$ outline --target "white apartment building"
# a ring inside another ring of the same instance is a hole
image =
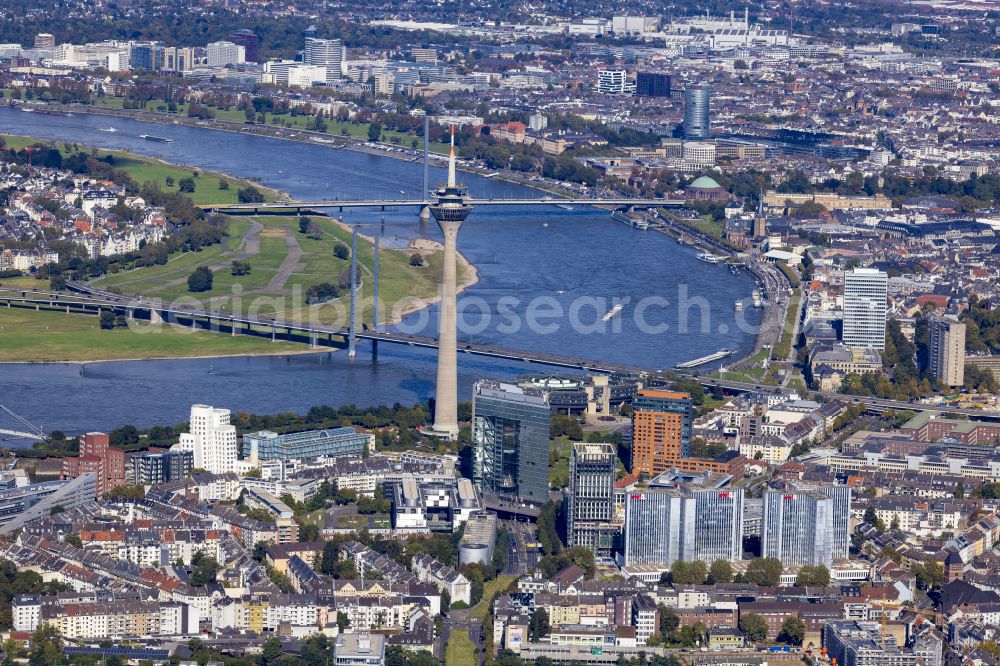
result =
[[[207,56],[207,64],[211,67],[224,67],[228,65],[236,65],[245,63],[245,47],[228,41],[219,41],[210,43],[206,46]]]
[[[197,404],[192,406],[190,418],[189,433],[182,433],[179,442],[175,447],[180,450],[188,450],[193,452],[194,459],[193,466],[215,474],[225,474],[234,471],[237,459],[236,427],[230,424],[230,411],[226,409],[219,409],[206,405]]]

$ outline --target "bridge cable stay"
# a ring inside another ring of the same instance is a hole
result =
[[[47,435],[40,427],[36,426],[24,418],[20,416],[5,406],[0,404],[0,411],[8,415],[21,424],[29,431],[26,433],[16,433],[19,434],[27,434],[40,439],[47,439]],[[7,434],[15,434],[13,430]]]

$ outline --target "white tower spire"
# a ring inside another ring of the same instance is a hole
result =
[[[455,127],[452,123],[451,128],[451,141],[449,161],[448,172],[448,179],[447,183],[448,187],[456,187],[456,167],[455,144]]]

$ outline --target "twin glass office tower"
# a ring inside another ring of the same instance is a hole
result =
[[[726,489],[702,488],[681,484],[678,488],[650,489],[626,495],[625,544],[624,561],[626,565],[655,565],[668,566],[678,560],[689,561],[700,560],[709,564],[718,559],[733,561],[741,559],[743,531],[743,489]]]
[[[847,558],[849,553],[851,488],[844,486],[824,486],[820,487],[792,487],[783,491],[769,491],[765,493],[763,507],[762,538],[762,556],[780,559],[785,566],[832,566],[834,560]]]
[[[509,500],[544,504],[548,499],[548,462],[550,419],[550,409],[547,393],[498,382],[480,381],[475,384],[473,392],[473,480],[478,490]]]
[[[626,565],[653,565],[668,566],[676,560],[713,562],[718,559],[736,561],[742,558],[744,497],[742,489],[710,488],[700,485],[682,483],[673,488],[652,488],[626,495],[624,560]],[[778,558],[785,566],[808,565],[832,565],[834,560],[848,558],[850,540],[851,488],[844,486],[800,486],[782,490],[770,490],[765,493],[761,534],[763,556]]]

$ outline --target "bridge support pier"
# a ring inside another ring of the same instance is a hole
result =
[[[310,348],[314,349],[318,348],[318,338],[316,333],[312,332],[310,336]]]
[[[162,316],[157,309],[150,309],[150,322],[154,324],[162,324],[163,320]]]
[[[67,315],[70,314],[70,306],[66,304],[65,309]],[[8,303],[8,308],[9,306],[9,301]]]
[[[272,342],[276,341],[276,327],[272,325],[271,340]]]
[[[40,311],[40,306],[37,302],[35,305],[35,307],[36,311]]]
[[[352,231],[351,266],[350,276],[351,280],[349,333],[348,357],[352,359],[356,357],[356,333],[358,325],[357,314],[358,281],[357,262],[358,243],[357,242],[358,230],[356,225]]]
[[[237,326],[238,326],[237,322],[233,321],[231,323],[231,336],[235,337],[237,334]]]
[[[192,317],[191,324],[191,329],[193,330],[197,330],[197,323],[196,319]]]

